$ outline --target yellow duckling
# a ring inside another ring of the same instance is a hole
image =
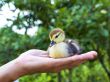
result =
[[[65,33],[62,29],[58,28],[56,28],[52,30],[49,35],[51,42],[49,48],[48,47],[49,56],[53,58],[59,58],[68,57],[73,55],[81,53],[80,52],[80,48],[77,42],[73,40],[69,39],[66,40],[65,37]]]

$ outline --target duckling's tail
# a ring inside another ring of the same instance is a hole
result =
[[[68,51],[70,55],[71,56],[77,54],[77,55],[81,53],[82,50],[80,46],[79,45],[78,41],[70,39],[68,39],[64,41],[68,44]]]

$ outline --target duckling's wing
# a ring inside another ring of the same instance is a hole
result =
[[[68,47],[68,52],[70,55],[71,56],[76,54],[80,54],[81,50],[81,49],[77,41],[75,40],[70,39],[66,39],[65,42],[67,43]]]

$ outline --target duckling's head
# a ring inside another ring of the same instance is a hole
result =
[[[56,28],[52,30],[49,35],[51,42],[52,45],[56,43],[58,43],[63,42],[65,38],[65,34],[63,30],[59,28]]]

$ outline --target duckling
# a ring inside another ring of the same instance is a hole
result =
[[[50,44],[49,49],[48,47],[49,56],[53,58],[62,58],[72,56],[76,54],[79,54],[81,50],[79,44],[78,45],[77,41],[70,39],[65,39],[65,33],[62,29],[58,28],[56,28],[52,30],[49,35],[51,41]]]
[[[49,49],[48,47],[49,56],[53,58],[62,58],[72,56],[76,54],[80,54],[81,50],[81,49],[77,41],[70,39],[65,39],[65,33],[62,29],[58,28],[56,28],[52,30],[49,35],[51,41],[50,44]],[[69,69],[69,79],[70,77],[69,82],[72,82],[71,77],[72,79],[72,69]],[[59,71],[58,76],[58,82],[61,82],[61,74]]]

